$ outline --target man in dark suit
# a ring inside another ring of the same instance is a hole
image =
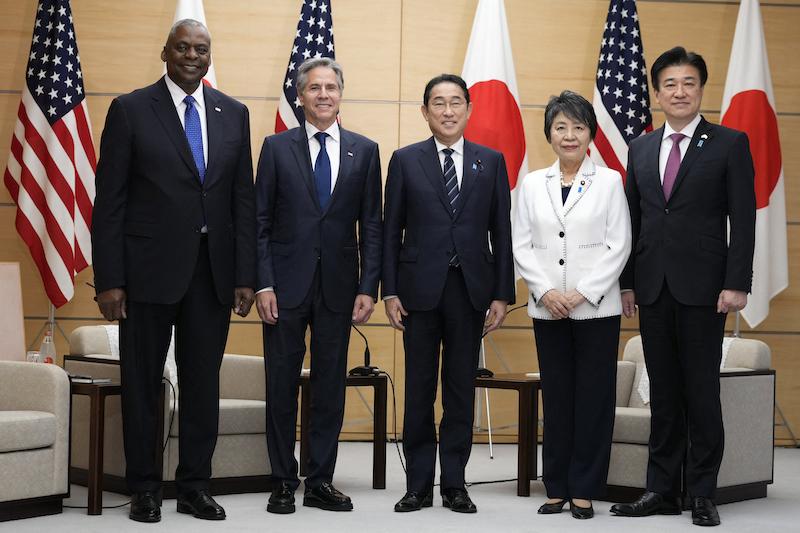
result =
[[[702,56],[677,47],[662,54],[653,64],[651,74],[657,99],[666,116],[665,126],[630,143],[626,187],[632,222],[634,251],[622,276],[623,312],[631,318],[638,303],[645,360],[650,381],[651,425],[646,492],[635,503],[614,505],[611,512],[624,516],[644,516],[654,514],[681,514],[681,479],[692,503],[693,524],[708,526],[719,525],[719,516],[713,502],[725,442],[720,404],[719,367],[726,314],[744,308],[751,287],[755,224],[754,170],[746,134],[707,122],[699,113],[708,70]]]
[[[431,80],[426,86],[421,110],[434,137],[395,151],[390,163],[386,187],[382,293],[391,325],[403,333],[405,352],[405,405],[403,447],[407,463],[407,492],[394,508],[399,513],[431,506],[437,445],[434,415],[440,348],[442,344],[443,417],[440,426],[441,492],[444,506],[458,512],[473,513],[477,510],[465,488],[464,472],[471,451],[475,376],[482,333],[497,329],[504,320],[508,303],[513,303],[515,294],[510,225],[510,194],[505,163],[502,154],[462,138],[472,108],[465,80],[445,73]]]
[[[295,512],[294,493],[299,484],[294,453],[298,386],[298,379],[306,350],[305,331],[311,326],[311,386],[310,455],[303,505],[334,511],[352,511],[352,501],[332,485],[340,430],[343,421],[347,355],[351,324],[364,324],[373,312],[380,275],[381,245],[381,184],[379,150],[375,142],[338,126],[337,117],[344,83],[340,65],[328,57],[305,61],[298,69],[297,88],[305,117],[305,125],[265,139],[258,164],[256,189],[258,274],[257,310],[264,323],[264,342],[267,389],[267,442],[275,487],[269,500],[267,511],[280,514]]]
[[[231,309],[245,317],[254,299],[255,269],[255,223],[248,111],[244,105],[201,83],[210,63],[210,38],[206,27],[198,21],[187,19],[174,24],[161,54],[168,74],[153,85],[116,98],[110,106],[101,142],[92,228],[96,300],[105,319],[119,320],[123,424],[127,482],[132,495],[130,519],[146,522],[160,521],[160,473],[155,464],[163,443],[157,442],[157,406],[162,374],[172,329],[175,325],[176,361],[180,377],[179,416],[180,451],[176,477],[178,511],[206,519],[223,520],[226,512],[207,493],[218,427],[218,376],[228,332]]]

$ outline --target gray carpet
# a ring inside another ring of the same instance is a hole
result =
[[[596,518],[586,522],[573,519],[567,511],[561,515],[539,516],[535,512],[544,499],[542,482],[533,482],[531,498],[516,497],[516,482],[473,485],[469,491],[479,510],[476,515],[461,515],[442,508],[440,497],[435,496],[433,508],[406,514],[393,513],[392,507],[404,492],[404,478],[394,445],[388,449],[387,490],[371,490],[371,443],[341,443],[335,485],[353,499],[355,510],[349,513],[334,513],[298,506],[296,514],[280,516],[265,512],[267,494],[253,494],[220,496],[217,501],[226,508],[228,519],[223,522],[207,522],[176,513],[174,500],[167,500],[162,510],[162,521],[157,524],[138,524],[127,519],[128,508],[106,509],[102,516],[88,516],[81,509],[65,509],[63,514],[0,524],[0,532],[49,532],[53,533],[84,532],[117,532],[132,531],[200,533],[206,531],[261,532],[364,532],[496,532],[655,532],[696,531],[689,514],[632,519],[610,516],[609,503],[595,502]],[[800,498],[800,450],[777,448],[775,452],[775,483],[768,488],[768,498],[719,506],[723,525],[715,531],[756,532],[791,531],[797,527],[796,511]],[[495,459],[488,458],[488,445],[475,445],[468,469],[468,480],[474,482],[515,478],[516,466],[516,445],[494,445]],[[86,488],[73,485],[69,505],[86,505]],[[109,506],[126,501],[119,495],[105,492],[103,504]]]

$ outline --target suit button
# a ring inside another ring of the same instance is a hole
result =
[[[563,265],[565,264],[565,260],[564,259],[560,259],[559,261],[559,265]]]
[[[565,234],[562,230],[560,233],[559,231],[559,237],[562,238],[566,235]]]
[[[670,213],[669,208],[665,208],[664,211],[664,213],[668,215]]]

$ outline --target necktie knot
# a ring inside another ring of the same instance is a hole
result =
[[[454,152],[455,151],[451,148],[445,148],[441,150],[445,155],[446,156],[451,156]]]
[[[329,135],[325,132],[320,132],[322,131],[315,133],[314,137],[317,139],[321,147],[321,148],[325,148],[325,141],[328,136]]]
[[[680,143],[686,135],[685,135],[681,133],[674,133],[669,136],[675,145],[676,144]]]
[[[195,100],[193,96],[189,95],[187,95],[183,100],[187,107],[188,108],[190,108],[194,106],[195,102]]]

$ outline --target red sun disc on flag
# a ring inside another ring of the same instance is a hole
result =
[[[510,188],[515,187],[526,149],[523,124],[519,106],[505,83],[497,80],[476,82],[469,88],[470,98],[473,106],[472,113],[464,133],[465,137],[474,142],[502,152],[506,162]]]
[[[757,210],[768,206],[770,197],[780,177],[782,163],[777,121],[775,113],[764,92],[760,90],[747,90],[734,95],[722,121],[723,125],[747,133],[755,169],[755,189]]]

